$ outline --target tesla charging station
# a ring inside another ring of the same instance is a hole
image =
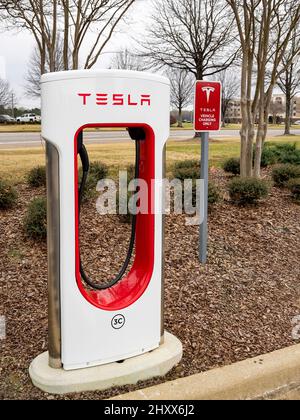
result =
[[[170,88],[168,79],[147,73],[115,70],[94,71],[87,70],[47,74],[42,77],[42,136],[46,143],[48,211],[48,277],[49,299],[49,352],[39,357],[31,364],[30,373],[34,383],[41,388],[51,392],[52,388],[46,384],[51,375],[54,384],[56,372],[75,371],[85,372],[80,379],[92,372],[91,368],[130,359],[133,367],[137,357],[159,357],[160,348],[170,344],[171,349],[167,356],[168,362],[164,374],[181,359],[182,347],[176,338],[164,333],[163,306],[164,285],[163,280],[163,204],[162,178],[164,178],[165,144],[169,136]],[[99,286],[101,279],[89,279],[84,270],[80,255],[80,204],[81,192],[77,185],[84,185],[84,176],[88,173],[89,163],[82,133],[85,128],[126,128],[136,147],[136,174],[149,185],[149,203],[153,203],[153,211],[148,214],[138,214],[133,220],[131,243],[119,275],[108,284]],[[79,179],[77,162],[81,159],[83,169],[83,179]],[[135,244],[135,255],[129,265]],[[54,388],[55,392],[60,392],[59,388]],[[120,370],[124,364],[119,363]]]

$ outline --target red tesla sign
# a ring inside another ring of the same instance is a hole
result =
[[[221,83],[217,82],[197,81],[196,85],[195,104],[195,116],[194,123],[195,131],[198,132],[219,131],[221,127],[221,96],[222,92]]]

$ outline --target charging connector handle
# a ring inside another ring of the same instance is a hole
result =
[[[134,248],[136,234],[137,216],[133,214],[132,219],[131,236],[128,250],[126,258],[120,271],[116,277],[111,281],[104,285],[100,285],[94,282],[86,273],[84,269],[82,261],[81,256],[79,256],[80,260],[80,273],[82,278],[87,285],[96,290],[105,290],[110,288],[116,285],[124,276],[127,270],[131,260]],[[83,173],[79,189],[78,203],[79,207],[79,218],[78,223],[80,223],[80,214],[83,198],[84,191],[86,184],[88,176],[90,166],[88,153],[83,142],[83,133],[81,132],[78,136],[78,153],[80,157],[82,164]],[[135,180],[139,179],[140,148],[140,140],[135,139],[136,152],[135,173]]]

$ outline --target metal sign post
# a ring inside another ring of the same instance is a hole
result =
[[[200,261],[203,264],[205,264],[207,260],[208,226],[208,193],[209,163],[208,165],[209,159],[209,132],[205,132],[201,134],[201,177],[204,181],[204,196],[203,198],[204,202],[203,211],[204,211],[202,224],[201,222],[200,227],[199,255]]]
[[[219,131],[221,127],[221,83],[215,82],[198,81],[196,84],[195,105],[195,111],[194,126],[195,132],[201,132],[201,178],[204,182],[204,195],[202,198],[204,202],[202,220],[200,227],[199,256],[200,262],[204,265],[207,261],[208,227],[208,201],[209,155],[209,132],[214,131]]]

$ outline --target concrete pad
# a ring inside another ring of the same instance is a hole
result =
[[[274,399],[283,399],[300,398],[300,345],[296,345],[291,347],[241,362],[188,377],[179,379],[115,397],[113,400],[235,400]]]
[[[34,385],[43,391],[52,394],[63,394],[88,391],[96,391],[105,390],[117,386],[122,386],[132,384],[155,377],[165,376],[173,367],[179,363],[182,357],[182,344],[178,339],[169,333],[165,333],[165,341],[160,347],[152,352],[126,360],[122,363],[115,363],[67,372],[62,369],[53,369],[48,366],[48,352],[44,353],[36,358],[32,363],[29,369],[30,376]]]

